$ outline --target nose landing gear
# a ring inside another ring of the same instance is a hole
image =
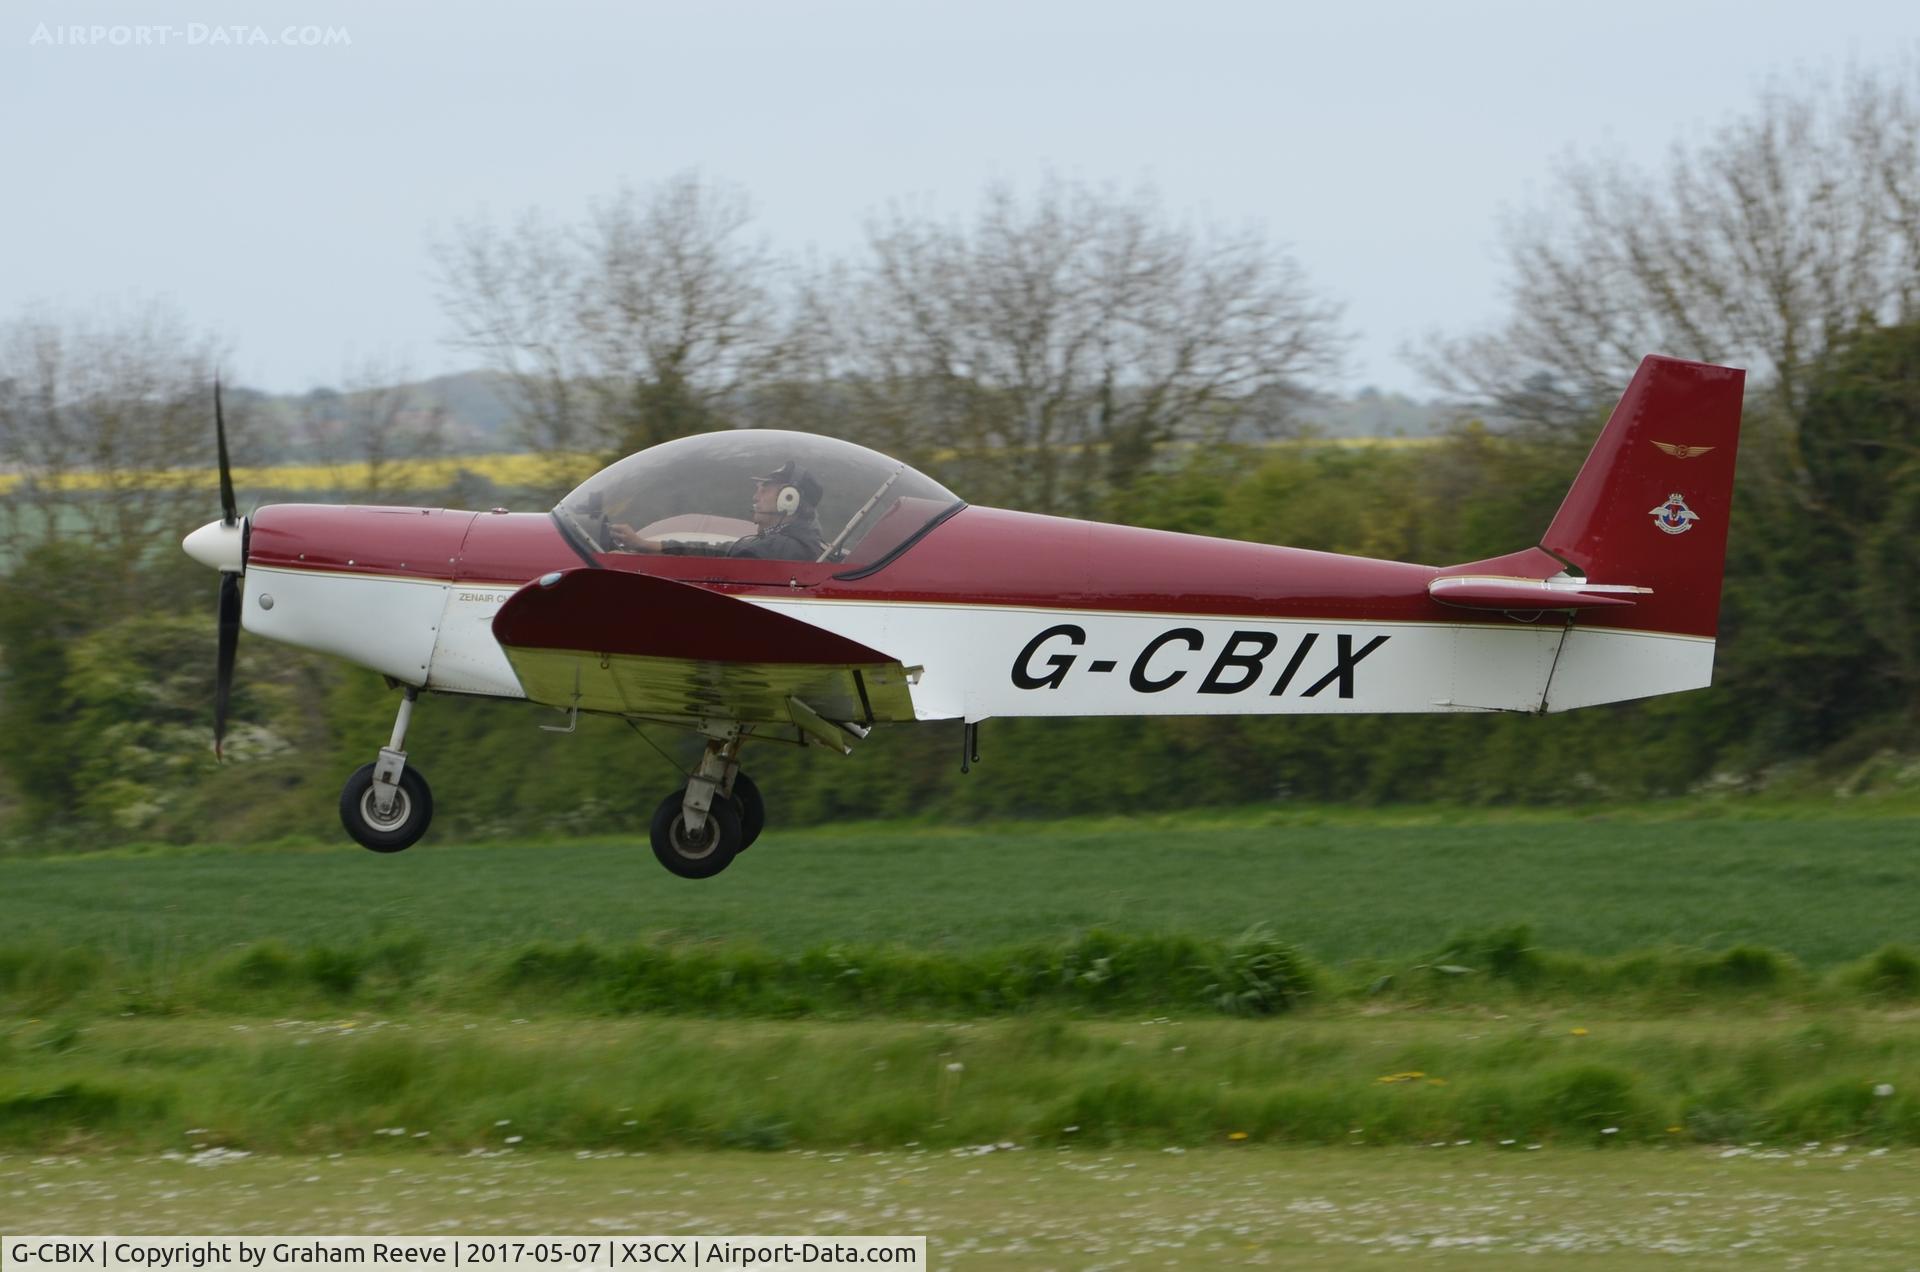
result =
[[[407,768],[404,741],[418,690],[409,686],[404,692],[389,745],[381,750],[379,759],[356,770],[347,781],[340,797],[340,813],[343,825],[351,837],[369,850],[381,853],[396,853],[411,846],[427,831],[434,809],[429,785],[417,769]]]

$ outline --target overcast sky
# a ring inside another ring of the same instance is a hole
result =
[[[162,0],[120,5],[7,0],[0,4],[0,321],[36,300],[79,311],[161,297],[229,341],[238,380],[283,392],[335,381],[353,359],[398,356],[421,374],[460,368],[434,293],[429,245],[462,220],[537,205],[568,220],[624,182],[644,185],[690,167],[747,190],[775,247],[831,255],[857,247],[867,215],[897,198],[964,217],[996,178],[1030,190],[1048,173],[1125,187],[1151,182],[1173,216],[1259,228],[1295,255],[1320,293],[1342,303],[1356,340],[1342,384],[1425,392],[1397,350],[1430,331],[1468,332],[1501,315],[1501,218],[1551,199],[1556,162],[1572,152],[1648,161],[1747,108],[1769,76],[1887,66],[1916,55],[1920,25],[1912,0],[1707,3],[1118,3],[749,2],[442,6],[312,0],[277,3]]]

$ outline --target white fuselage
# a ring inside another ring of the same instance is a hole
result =
[[[917,719],[1036,716],[1181,715],[1553,711],[1703,687],[1711,681],[1715,642],[1707,638],[1563,624],[1551,615],[1531,624],[1467,615],[1459,623],[1247,618],[963,604],[834,600],[782,595],[743,598],[889,654],[920,673],[911,693]],[[399,681],[432,690],[504,697],[526,696],[490,626],[512,587],[257,566],[246,573],[243,623],[250,632],[347,659]]]

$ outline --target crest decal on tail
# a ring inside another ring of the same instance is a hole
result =
[[[1682,495],[1676,491],[1662,504],[1650,510],[1656,525],[1664,533],[1676,535],[1684,533],[1691,529],[1698,516],[1686,503]]]
[[[1662,451],[1677,458],[1685,459],[1703,455],[1715,449],[1712,445],[1703,446],[1699,445],[1681,444],[1653,440],[1652,444]]]

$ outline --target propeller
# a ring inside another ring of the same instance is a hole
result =
[[[217,760],[223,759],[223,744],[228,716],[241,620],[243,570],[245,561],[245,527],[240,524],[233,486],[218,374],[213,384],[222,514],[221,526],[228,531],[238,528],[241,534],[240,570],[222,569],[218,608],[218,644],[214,712],[214,747]]]
[[[214,749],[217,760],[223,759],[223,743],[228,715],[241,619],[242,581],[240,574],[222,573],[219,600],[217,672],[215,695]]]
[[[231,527],[238,523],[237,505],[231,475],[228,447],[225,428],[219,377],[216,371],[214,382],[214,400],[222,513],[222,524]]]

